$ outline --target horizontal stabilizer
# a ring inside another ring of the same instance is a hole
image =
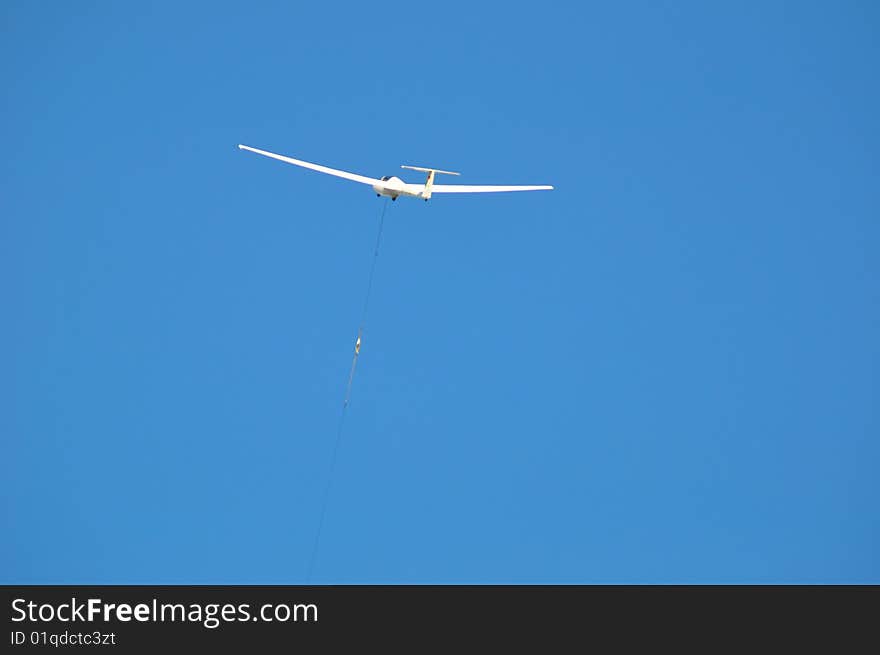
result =
[[[437,169],[404,165],[402,165],[401,168],[406,169],[429,173],[434,173],[459,176],[461,174],[457,172],[448,171]]]

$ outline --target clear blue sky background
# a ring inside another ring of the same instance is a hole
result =
[[[880,582],[878,367],[880,363],[880,127],[880,11],[873,2],[365,3],[4,3],[0,6],[1,162],[0,167],[0,404],[2,519],[0,582],[12,583],[297,583],[305,580],[382,202],[368,188],[239,151],[240,142],[374,176],[399,173],[403,163],[461,170],[461,183],[550,183],[555,192],[451,197],[389,204],[370,313],[313,581],[336,582]]]

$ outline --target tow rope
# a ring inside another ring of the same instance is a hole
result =
[[[360,352],[372,290],[373,282],[383,231],[385,214],[388,206],[387,197],[382,206],[373,256],[369,273],[365,300],[357,333],[350,372],[346,386],[343,404],[341,409],[337,432],[332,453],[329,471],[322,502],[318,526],[310,559],[306,582],[310,581],[313,572],[320,541],[323,526],[339,448],[343,432],[345,415],[350,402],[352,386],[357,363]]]

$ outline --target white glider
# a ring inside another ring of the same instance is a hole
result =
[[[481,193],[523,191],[552,190],[553,186],[541,185],[519,186],[479,185],[454,185],[434,184],[435,174],[460,175],[459,173],[436,169],[403,165],[401,168],[428,173],[424,184],[407,183],[395,176],[385,176],[378,179],[352,173],[300,160],[239,144],[239,148],[295,165],[364,184],[371,185],[377,196],[385,196],[395,200],[400,196],[421,198],[427,202],[435,193]]]

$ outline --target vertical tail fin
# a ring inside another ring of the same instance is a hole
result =
[[[421,195],[426,202],[431,197],[431,193],[435,175],[435,171],[428,171],[427,177],[424,190]]]

